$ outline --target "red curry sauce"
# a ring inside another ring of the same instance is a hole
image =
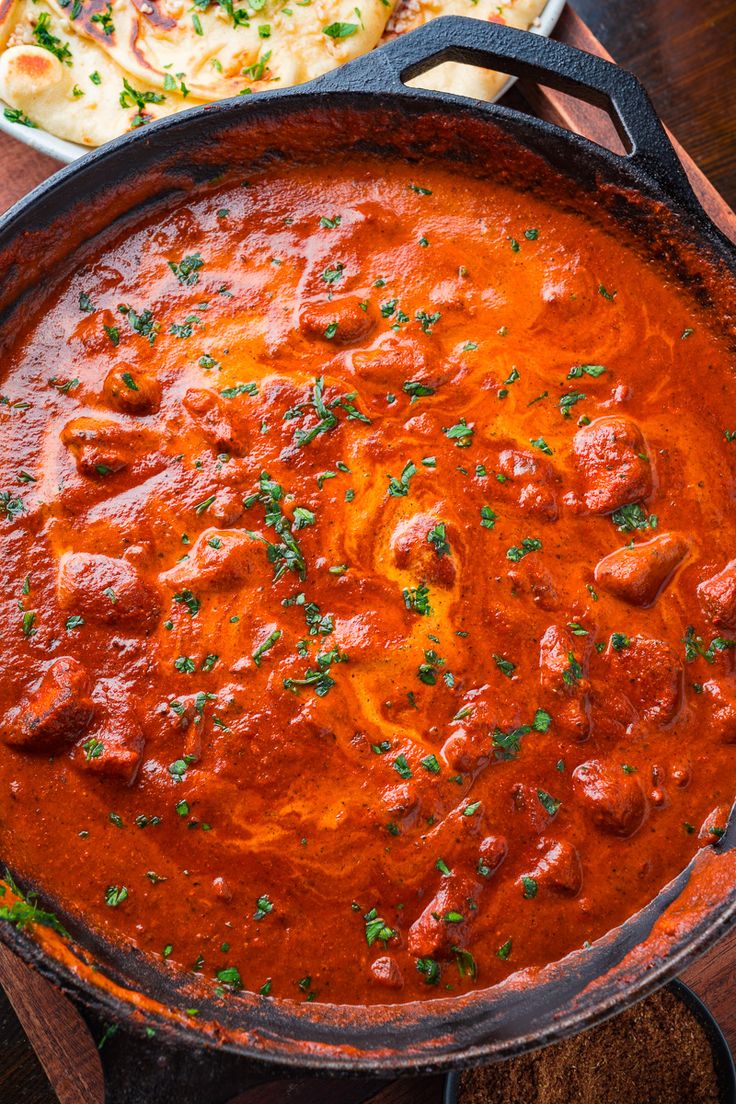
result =
[[[176,967],[277,997],[336,1002],[394,1002],[489,986],[516,970],[553,961],[627,919],[723,830],[736,785],[734,489],[736,394],[728,355],[686,295],[603,231],[539,198],[432,170],[364,161],[330,170],[285,169],[205,193],[113,241],[22,327],[2,369],[0,499],[3,569],[0,852],[15,869],[114,940],[127,940]]]

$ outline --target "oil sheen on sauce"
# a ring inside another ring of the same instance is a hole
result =
[[[736,397],[729,354],[686,295],[616,239],[549,200],[437,169],[365,160],[321,170],[294,167],[204,191],[116,237],[20,325],[0,375],[0,535],[3,540],[0,851],[18,876],[113,941],[128,941],[176,968],[277,998],[361,1004],[426,999],[495,984],[516,970],[555,961],[626,920],[723,831],[736,782],[736,568],[733,532]]]

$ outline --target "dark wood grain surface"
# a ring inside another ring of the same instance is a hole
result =
[[[731,207],[736,206],[736,0],[574,0],[574,8],[619,64],[633,71],[644,83],[660,115]]]
[[[576,0],[575,7],[615,60],[635,72],[648,89],[661,116],[702,171],[731,207],[736,203],[736,0]],[[95,1047],[73,1009],[4,949],[0,947],[0,983],[9,997],[0,996],[0,1104],[101,1104],[100,1069]],[[686,972],[683,979],[711,1006],[736,1053],[736,1002],[733,979],[736,968],[736,931]],[[366,1100],[366,1088],[346,1082],[304,1081],[263,1086],[240,1098],[237,1104],[355,1104]],[[0,212],[51,173],[57,165],[0,134]],[[546,94],[521,86],[512,94],[544,116],[596,135],[596,122],[557,94]],[[400,1080],[370,1093],[371,1104],[441,1104],[442,1080],[436,1077]],[[686,167],[725,230],[731,232],[733,216],[683,155]],[[559,36],[593,52],[600,49],[583,25],[568,11],[560,25]]]

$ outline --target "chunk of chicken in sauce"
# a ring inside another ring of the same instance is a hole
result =
[[[410,952],[418,958],[450,957],[453,947],[462,946],[466,943],[468,929],[478,908],[478,902],[486,884],[482,878],[454,873],[444,877],[438,891],[408,931],[408,944]]]
[[[530,452],[508,449],[501,451],[498,462],[498,468],[501,474],[513,481],[513,485],[518,488],[518,505],[523,512],[533,517],[538,517],[546,521],[554,521],[558,515],[557,496],[555,486],[558,481],[553,467],[550,463],[535,456]]]
[[[202,436],[217,454],[240,456],[248,450],[248,430],[244,419],[239,416],[236,407],[210,389],[200,388],[191,388],[184,394],[183,405],[195,425]]]
[[[519,568],[508,572],[508,577],[516,593],[529,595],[536,606],[547,612],[554,612],[560,608],[560,595],[552,574],[525,561],[521,564]]]
[[[333,346],[348,346],[364,340],[375,327],[376,321],[374,312],[365,301],[356,296],[345,296],[327,303],[307,303],[301,310],[299,322],[300,330],[307,339],[322,341]]]
[[[254,570],[257,562],[263,558],[262,550],[257,542],[246,533],[236,529],[223,529],[209,527],[197,537],[187,557],[160,575],[160,581],[172,590],[195,586],[199,589],[211,589],[222,590],[233,589],[243,583]]]
[[[135,567],[124,559],[84,552],[70,552],[63,555],[59,564],[57,591],[60,607],[93,622],[122,627],[134,632],[149,633],[158,621],[161,609],[158,593],[142,576]]]
[[[666,724],[675,718],[681,706],[683,686],[683,671],[682,662],[671,646],[665,641],[636,636],[619,641],[613,637],[605,656],[609,673],[606,681],[608,686],[619,688],[634,712],[635,718]]]
[[[736,631],[736,559],[729,562],[723,569],[699,584],[697,588],[697,593],[703,613],[716,628],[732,631]]]
[[[596,419],[576,432],[573,442],[573,455],[580,478],[582,502],[591,513],[610,513],[625,505],[645,501],[652,495],[654,488],[653,465],[643,433],[634,421],[622,416],[608,416]]]
[[[544,697],[554,715],[556,728],[560,734],[577,741],[585,740],[589,732],[589,717],[588,698],[589,682],[585,674],[584,665],[576,656],[576,650],[579,646],[579,638],[574,638],[569,628],[553,625],[546,630],[540,641],[540,684]]]
[[[157,412],[161,404],[162,390],[159,381],[154,377],[136,369],[130,365],[123,363],[112,367],[105,378],[103,393],[107,404],[114,410],[123,414],[142,416],[147,416]]]
[[[576,796],[596,826],[606,833],[622,837],[630,837],[641,827],[648,812],[647,798],[637,773],[628,773],[623,767],[590,759],[576,768],[573,775]]]
[[[646,607],[654,603],[688,553],[688,543],[676,534],[663,533],[648,541],[625,546],[611,553],[599,561],[594,572],[595,581],[601,589],[633,606]]]
[[[44,753],[54,752],[75,741],[87,731],[93,719],[95,708],[90,695],[90,681],[84,666],[73,657],[60,657],[49,665],[36,686],[29,693],[3,727],[2,738],[6,744],[33,752]]]
[[[711,707],[709,727],[719,741],[728,744],[736,744],[736,688],[722,685],[716,680],[710,679],[702,684],[702,694]]]
[[[478,815],[466,816],[467,802],[452,810],[425,837],[426,845],[439,855],[443,862],[452,869],[465,868],[469,874],[482,868],[484,876],[488,876],[500,866],[508,853],[508,842],[502,834],[486,834],[485,818],[481,814],[481,809],[476,810]]]
[[[403,976],[396,960],[391,955],[380,955],[371,965],[370,970],[373,980],[380,986],[390,990],[401,990],[404,984]]]
[[[434,513],[417,513],[397,524],[389,540],[395,566],[403,571],[411,571],[417,578],[427,580],[439,587],[448,589],[454,585],[456,577],[455,557],[451,554],[452,544],[458,541],[452,527],[441,520],[442,514],[439,510]]]
[[[74,457],[79,474],[92,480],[103,480],[128,468],[136,459],[143,458],[158,445],[158,436],[151,431],[138,425],[86,416],[82,416],[67,423],[60,434],[62,442]]]
[[[73,762],[78,769],[100,777],[114,780],[125,786],[132,786],[137,776],[143,757],[145,741],[141,726],[128,709],[114,709],[116,703],[107,702],[101,723],[89,731],[82,747],[78,749]]]
[[[549,890],[566,895],[574,896],[579,893],[583,883],[583,871],[580,856],[577,849],[566,840],[554,840],[543,838],[539,840],[538,848],[542,853],[540,859],[521,879],[521,886],[527,896],[535,895],[540,890]]]
[[[412,333],[388,331],[378,337],[374,345],[368,349],[357,349],[351,353],[352,368],[359,382],[363,385],[367,384],[386,393],[385,389],[395,385],[397,380],[404,378],[413,383],[436,391],[448,378],[450,374],[444,361],[439,355],[437,345],[431,338],[420,331]]]

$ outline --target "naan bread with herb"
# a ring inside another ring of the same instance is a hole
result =
[[[283,87],[305,82],[373,48],[380,39],[394,6],[393,0],[301,0],[227,0],[73,0],[48,0],[60,18],[72,17],[73,29],[79,37],[96,42],[126,73],[161,88],[167,74],[179,74],[192,94],[210,102],[265,87]]]
[[[445,14],[461,14],[527,28],[544,6],[544,0],[516,0],[500,5],[483,0],[403,0],[394,14],[395,0],[317,0],[147,0],[0,0],[0,97],[8,106],[5,117],[19,124],[39,127],[69,141],[92,147],[157,118],[200,103],[305,82],[373,49],[376,45]],[[449,62],[411,83],[491,100],[504,82],[502,75]]]
[[[235,0],[196,0],[193,5],[176,0],[38,0],[7,0],[0,8],[0,95],[20,122],[39,126],[63,138],[86,145],[97,145],[145,122],[195,104],[305,82],[375,47],[394,8],[391,0],[291,0],[249,0],[240,7]]]
[[[135,83],[95,41],[78,35],[72,21],[44,0],[15,0],[0,26],[0,97],[8,106],[4,116],[20,124],[40,127],[61,138],[87,146],[97,146],[138,125],[198,101],[193,98],[183,104],[181,94],[171,97],[147,82]]]
[[[548,0],[513,0],[500,4],[491,0],[401,0],[387,25],[382,41],[387,41],[413,30],[440,16],[457,15],[498,23],[525,30],[530,28],[543,10]],[[412,86],[453,93],[488,101],[494,100],[509,77],[503,74],[455,62],[446,62],[408,83]]]
[[[21,124],[39,126],[61,138],[87,146],[97,146],[143,122],[182,109],[182,96],[167,98],[147,83],[133,85],[112,58],[91,41],[76,36],[73,28],[57,17],[45,0],[21,0],[15,7],[16,22],[4,45],[0,39],[0,96],[9,106],[5,111],[6,118]]]

